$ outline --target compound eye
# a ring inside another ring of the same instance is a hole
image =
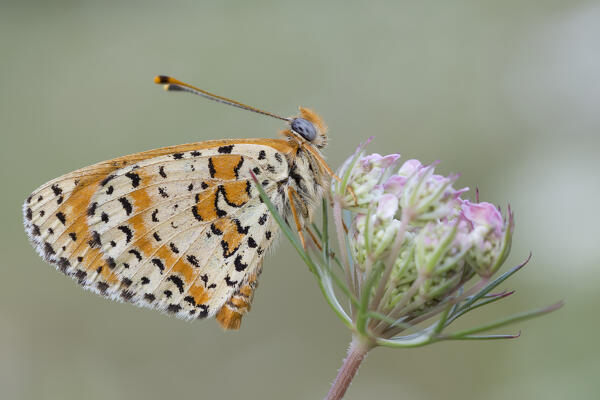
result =
[[[305,139],[309,141],[313,141],[316,138],[317,134],[316,130],[313,124],[307,120],[302,118],[296,118],[292,121],[291,126],[292,130],[300,135]]]

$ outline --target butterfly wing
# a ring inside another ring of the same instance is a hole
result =
[[[285,140],[249,139],[250,140],[213,141],[165,148],[124,157],[87,167],[51,181],[37,189],[24,203],[25,227],[32,243],[42,257],[83,286],[110,298],[172,313],[183,319],[214,317],[226,328],[238,329],[244,313],[248,311],[261,266],[264,253],[275,237],[277,227],[251,181],[250,170],[256,175],[275,204],[285,199],[279,195],[277,182],[288,179],[289,170],[288,159],[294,155],[294,148]]]

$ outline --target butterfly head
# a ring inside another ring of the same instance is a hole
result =
[[[307,108],[299,107],[300,115],[292,118],[290,118],[290,130],[284,133],[291,135],[300,141],[309,143],[320,149],[326,145],[327,141],[327,128],[321,118],[313,111]]]

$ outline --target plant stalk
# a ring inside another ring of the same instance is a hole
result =
[[[374,345],[358,338],[354,336],[342,365],[339,370],[337,376],[324,400],[341,400],[357,372],[361,364],[367,355],[368,351],[372,349]]]

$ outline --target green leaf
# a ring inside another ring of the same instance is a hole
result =
[[[455,332],[455,333],[446,335],[445,338],[457,339],[478,333],[491,330],[511,324],[540,316],[554,311],[563,306],[565,302],[561,301],[549,306],[520,313],[486,324],[477,327]]]

